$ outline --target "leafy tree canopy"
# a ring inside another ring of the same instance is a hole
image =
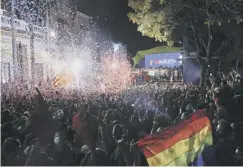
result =
[[[239,23],[242,21],[243,15],[241,14],[243,10],[243,2],[240,0],[129,0],[129,6],[134,10],[128,14],[129,19],[134,23],[138,25],[138,30],[143,34],[141,35],[147,36],[161,42],[164,41],[169,45],[173,45],[173,43],[176,39],[174,38],[174,34],[183,33],[183,28],[191,28],[196,25],[198,29],[206,27],[209,23],[212,26],[221,26],[225,23],[231,22],[233,20]]]

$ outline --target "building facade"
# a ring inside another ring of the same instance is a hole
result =
[[[69,42],[74,36],[76,41],[81,41],[83,33],[85,38],[89,34],[95,34],[89,31],[92,18],[78,11],[66,0],[56,1],[55,5],[47,7],[48,12],[45,26],[33,25],[33,31],[31,30],[32,24],[24,20],[18,19],[14,19],[15,41],[16,50],[15,55],[15,59],[13,55],[13,38],[10,12],[3,9],[0,12],[1,22],[0,26],[1,36],[1,83],[7,83],[14,82],[19,80],[24,83],[37,82],[52,80],[53,76],[51,62],[57,58],[67,55],[63,55],[63,50],[72,50],[73,45],[69,44],[76,42],[74,41]],[[17,79],[16,76],[20,76]]]

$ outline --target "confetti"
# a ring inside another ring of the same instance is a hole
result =
[[[83,20],[77,17],[79,16],[73,17],[73,13],[75,13],[75,7],[66,12],[63,9],[71,4],[66,4],[58,3],[57,8],[53,8],[53,2],[47,1],[21,0],[13,0],[16,13],[16,18],[24,21],[28,24],[33,24],[42,28],[50,27],[47,31],[48,38],[42,37],[42,40],[46,40],[45,45],[46,49],[44,52],[42,47],[34,47],[35,52],[35,56],[40,56],[40,58],[43,63],[43,70],[47,73],[51,80],[48,82],[44,80],[43,76],[37,74],[38,82],[37,80],[33,83],[29,83],[29,78],[24,80],[23,84],[19,85],[16,94],[20,94],[22,89],[26,87],[30,88],[36,86],[40,87],[41,91],[47,94],[51,94],[51,83],[63,70],[72,71],[72,75],[74,76],[74,80],[63,89],[63,91],[76,90],[81,90],[83,95],[89,95],[95,93],[118,93],[124,90],[131,85],[131,66],[126,57],[127,52],[125,48],[115,49],[113,47],[113,42],[105,40],[99,27],[94,22],[92,19],[86,23],[79,20]],[[4,5],[9,7],[11,7],[11,2],[10,0]],[[47,13],[47,10],[48,7],[56,11]],[[47,14],[49,19],[49,26],[47,20]],[[104,47],[104,41],[108,43]],[[47,70],[46,64],[49,66]],[[117,55],[119,51],[119,57]]]

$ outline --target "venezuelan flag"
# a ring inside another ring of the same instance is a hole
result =
[[[213,144],[212,130],[210,121],[201,109],[191,115],[186,119],[173,126],[172,126],[161,131],[146,137],[138,141],[138,147],[142,149],[147,161],[150,166],[186,166],[190,164],[195,158],[199,156],[205,147]]]
[[[63,72],[61,73],[54,78],[53,85],[54,88],[61,87],[65,87],[65,86],[73,81],[73,76],[71,72]]]

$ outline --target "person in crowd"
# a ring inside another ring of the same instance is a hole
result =
[[[235,80],[231,77],[220,79],[210,80],[206,88],[200,88],[194,85],[181,83],[169,83],[157,84],[149,83],[142,85],[135,85],[126,90],[116,94],[107,94],[103,93],[86,96],[78,92],[61,90],[57,92],[49,89],[48,93],[42,89],[21,94],[14,92],[2,92],[1,110],[2,151],[1,164],[4,166],[76,166],[80,165],[85,166],[146,166],[148,165],[142,151],[137,148],[136,144],[139,139],[143,138],[152,133],[158,132],[184,119],[189,115],[199,109],[204,111],[209,118],[212,124],[214,143],[210,148],[204,150],[198,161],[203,161],[204,165],[230,166],[237,165],[243,165],[243,153],[242,149],[243,145],[243,117],[241,108],[243,103],[242,97],[243,79],[237,79]],[[166,75],[166,69],[162,73]]]

